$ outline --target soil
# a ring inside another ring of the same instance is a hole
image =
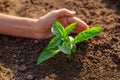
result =
[[[95,37],[85,41],[78,44],[77,45],[77,51],[76,53],[72,55],[72,59],[70,63],[65,55],[61,53],[50,59],[46,61],[40,65],[36,65],[36,61],[39,55],[39,54],[48,43],[50,39],[42,40],[38,40],[23,38],[8,36],[4,35],[0,35],[0,80],[120,80],[120,0],[67,0],[0,0],[0,12],[6,14],[17,16],[34,18],[38,18],[53,10],[62,8],[66,8],[71,10],[75,10],[77,12],[76,15],[79,18],[83,20],[90,26],[97,25],[101,25],[103,28],[103,32],[99,35]]]

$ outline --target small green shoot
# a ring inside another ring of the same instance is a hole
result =
[[[54,35],[55,35],[51,40],[49,43],[40,54],[40,57],[38,59],[37,64],[40,64],[44,61],[55,56],[59,51],[64,52],[62,53],[69,55],[67,56],[71,56],[71,54],[76,52],[76,43],[78,43],[88,39],[99,34],[102,30],[102,27],[98,26],[90,28],[82,32],[75,36],[75,38],[74,38],[71,36],[69,36],[70,32],[74,29],[77,24],[76,22],[75,22],[71,24],[65,28],[63,27],[61,23],[57,22],[55,22],[52,27],[51,30]]]

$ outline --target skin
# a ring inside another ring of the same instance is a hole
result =
[[[88,29],[88,25],[83,21],[76,17],[75,16],[75,11],[71,11],[67,9],[58,9],[60,10],[55,10],[50,12],[44,16],[43,16],[39,19],[35,19],[20,17],[12,16],[8,15],[0,14],[0,34],[10,35],[12,36],[23,37],[28,38],[39,39],[43,39],[47,38],[52,37],[53,34],[51,32],[51,28],[52,24],[56,21],[58,21],[64,25],[62,26],[66,26],[74,22],[77,22],[78,23],[73,32],[73,33],[77,33],[76,34],[84,30]]]

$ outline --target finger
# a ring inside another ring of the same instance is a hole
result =
[[[85,22],[80,19],[76,17],[68,17],[68,19],[67,19],[69,24],[74,23],[72,22],[77,22],[77,25],[74,30],[73,33],[78,33],[83,31],[89,28],[89,27]]]
[[[74,16],[76,12],[75,11],[71,11],[67,9],[60,9],[55,11],[56,13],[56,18],[58,19],[64,17],[73,17]]]
[[[50,38],[54,35],[51,33],[44,38],[46,39]]]
[[[62,18],[61,17],[58,21],[65,27],[68,26],[68,22],[66,17]]]

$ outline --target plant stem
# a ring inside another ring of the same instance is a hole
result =
[[[68,56],[68,61],[71,62],[71,54],[68,54],[67,58]]]

